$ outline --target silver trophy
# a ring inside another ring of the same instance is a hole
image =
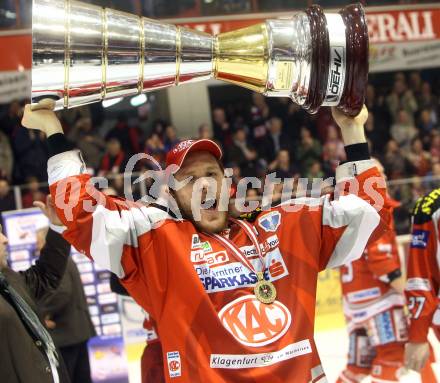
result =
[[[356,115],[362,107],[368,74],[368,34],[362,5],[350,5],[337,13],[324,13],[319,6],[313,6],[286,19],[268,20],[260,24],[214,36],[201,32],[71,0],[34,0],[32,22],[33,44],[32,99],[34,105],[43,98],[55,99],[55,109],[71,108],[107,99],[132,95],[176,85],[214,78],[245,87],[271,97],[289,97],[312,114],[322,105],[338,106],[345,114]]]

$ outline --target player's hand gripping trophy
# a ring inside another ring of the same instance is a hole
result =
[[[368,75],[368,33],[363,9],[360,4],[347,6],[337,13],[324,13],[319,6],[312,6],[285,19],[272,19],[253,26],[213,36],[205,33],[75,1],[65,0],[33,0],[33,45],[32,94],[33,108],[38,108],[37,103],[44,98],[52,99],[55,110],[74,107],[107,99],[131,95],[176,85],[214,78],[242,86],[271,97],[288,97],[311,113],[315,113],[321,106],[335,106],[346,115],[356,116],[362,108]]]

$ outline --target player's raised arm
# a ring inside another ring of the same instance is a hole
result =
[[[48,175],[50,191],[56,207],[57,214],[66,227],[63,235],[77,250],[82,252],[104,267],[110,270],[122,278],[129,276],[136,272],[136,260],[138,237],[142,235],[148,235],[153,222],[166,217],[166,213],[157,209],[144,207],[128,201],[113,197],[106,196],[94,187],[90,180],[90,175],[86,174],[86,167],[79,150],[73,149],[65,137],[60,122],[51,108],[50,99],[43,109],[32,111],[29,105],[26,106],[22,122],[26,128],[42,130],[47,136],[50,155],[48,163]]]
[[[389,220],[390,214],[388,209],[383,208],[386,194],[385,181],[378,169],[374,160],[370,158],[368,145],[365,138],[364,125],[369,115],[365,105],[359,115],[353,118],[346,116],[336,109],[332,109],[333,116],[340,128],[345,146],[347,161],[336,168],[336,190],[335,195],[328,195],[324,197],[322,212],[322,244],[320,260],[321,268],[333,268],[357,259],[361,256],[368,242],[384,231]]]

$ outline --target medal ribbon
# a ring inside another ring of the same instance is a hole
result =
[[[242,263],[244,264],[257,275],[258,279],[263,281],[264,277],[260,278],[259,273],[264,274],[266,267],[264,259],[256,236],[252,228],[249,223],[231,218],[230,217],[230,221],[240,226],[245,232],[248,238],[249,238],[256,249],[258,255],[262,265],[262,270],[258,273],[252,264],[243,253],[232,241],[217,234],[203,233],[206,235],[214,239],[215,239],[229,249],[232,254]]]

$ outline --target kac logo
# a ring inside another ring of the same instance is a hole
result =
[[[276,232],[281,222],[281,214],[277,211],[273,211],[267,214],[266,214],[260,218],[259,217],[258,223],[259,225],[264,231],[269,232]]]
[[[254,295],[247,295],[236,299],[222,308],[218,315],[224,327],[233,335],[236,340],[245,345],[251,347],[260,347],[274,342],[279,339],[286,333],[290,326],[291,322],[291,314],[285,305],[278,301],[271,304],[265,304],[258,301]]]
[[[170,378],[180,377],[181,375],[181,363],[180,354],[177,350],[172,352],[167,352],[167,361]]]
[[[178,371],[180,367],[180,363],[177,361],[172,361],[170,362],[169,363],[169,367],[170,371],[174,372]]]
[[[411,247],[412,248],[426,249],[427,245],[429,236],[429,231],[423,230],[414,230],[412,234]]]

